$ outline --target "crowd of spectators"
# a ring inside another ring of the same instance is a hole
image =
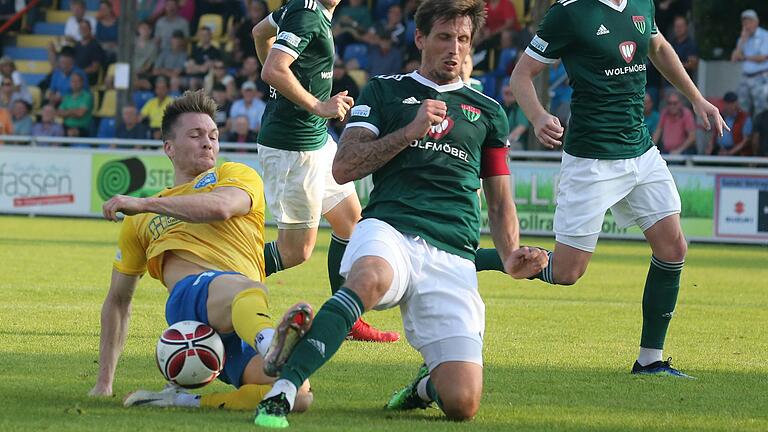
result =
[[[72,0],[63,35],[48,48],[52,71],[39,85],[41,95],[36,102],[10,58],[0,58],[0,133],[111,138],[158,139],[163,109],[185,90],[205,89],[221,107],[215,118],[223,139],[244,143],[255,143],[270,89],[262,80],[250,29],[271,12],[265,0],[144,0],[136,3],[137,25],[131,69],[133,103],[108,117],[98,115],[102,104],[115,102],[106,93],[114,92],[110,65],[116,61],[120,1],[102,0],[95,14],[88,13],[83,0]],[[692,154],[765,155],[768,137],[768,36],[754,10],[742,13],[743,32],[735,45],[732,60],[743,62],[743,83],[719,101],[732,132],[724,136],[697,143],[697,124],[686,100],[649,64],[645,116],[651,137],[666,154]],[[416,0],[343,0],[334,13],[332,28],[337,50],[333,80],[333,93],[346,89],[355,98],[369,76],[407,73],[418,67],[419,53],[414,45]],[[530,18],[529,1],[486,0],[489,14],[487,24],[477,33],[470,64],[472,86],[499,101],[507,112],[510,129],[509,140],[514,150],[539,149],[533,142],[531,128],[508,85],[508,77],[537,29]],[[699,63],[698,49],[690,23],[691,0],[656,0],[656,25],[671,43],[690,76],[696,81]],[[563,64],[554,64],[549,71],[549,108],[566,126],[570,115],[571,90]],[[344,122],[330,121],[331,134],[339,135]]]

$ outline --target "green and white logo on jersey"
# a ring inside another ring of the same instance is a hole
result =
[[[632,19],[636,29],[642,34],[644,34],[646,29],[646,18],[643,16],[633,16]]]
[[[478,108],[465,104],[461,104],[462,111],[467,119],[471,122],[475,122],[480,118],[481,112]]]

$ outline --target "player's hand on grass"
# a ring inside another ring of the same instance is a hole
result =
[[[106,220],[117,221],[117,213],[120,212],[126,215],[134,215],[144,211],[144,200],[145,199],[122,195],[116,195],[103,204],[103,215]]]
[[[104,384],[98,383],[89,391],[89,396],[96,397],[111,397],[113,394],[111,385],[106,385]]]
[[[422,101],[416,116],[405,128],[405,136],[408,141],[419,140],[427,134],[432,126],[436,126],[442,123],[447,113],[447,104],[443,101],[427,99]]]
[[[703,120],[703,125],[707,131],[711,130],[712,124],[711,126],[710,117],[711,117],[714,124],[715,130],[718,136],[722,137],[724,130],[730,131],[730,129],[722,117],[718,109],[708,101],[702,97],[701,99],[692,103],[695,114]]]
[[[534,119],[533,124],[536,138],[546,147],[552,149],[563,144],[561,140],[564,130],[558,118],[548,113],[545,113]]]
[[[512,252],[513,253],[504,261],[505,272],[509,275],[516,279],[522,279],[531,277],[537,274],[547,267],[548,263],[548,259],[546,251],[538,248],[524,246]]]
[[[319,102],[314,108],[314,114],[324,118],[332,119],[333,118],[344,119],[344,118],[349,110],[354,104],[354,99],[348,95],[348,91],[347,90],[338,93],[329,99],[323,102]]]

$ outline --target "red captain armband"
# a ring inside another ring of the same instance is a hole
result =
[[[509,167],[507,163],[507,157],[508,147],[484,147],[482,151],[480,175],[480,178],[485,178],[503,175],[509,175],[510,173]]]

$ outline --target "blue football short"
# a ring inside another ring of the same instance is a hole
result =
[[[202,273],[188,276],[178,282],[174,287],[166,303],[166,319],[169,325],[186,320],[193,320],[208,324],[207,304],[209,285],[216,277],[226,274],[240,274],[235,272],[215,271],[207,271]],[[236,333],[232,332],[227,334],[220,334],[225,350],[225,364],[219,379],[237,388],[241,387],[241,378],[248,363],[257,353],[253,348],[241,340]]]

